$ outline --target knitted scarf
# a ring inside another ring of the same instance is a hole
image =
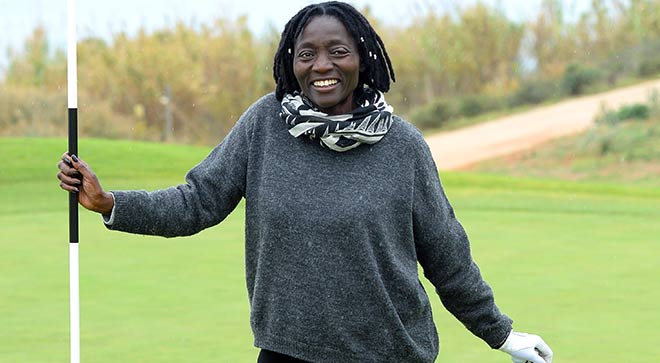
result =
[[[369,144],[375,144],[383,138],[391,127],[393,108],[386,102],[383,93],[366,87],[357,104],[361,105],[350,113],[331,116],[319,111],[307,97],[297,92],[293,94],[285,94],[281,102],[282,107],[280,115],[289,127],[289,133],[296,138],[302,135],[306,135],[314,140],[319,140],[321,145],[335,151],[342,152],[355,148],[364,143]]]

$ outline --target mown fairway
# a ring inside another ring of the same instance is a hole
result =
[[[495,289],[498,306],[516,320],[516,330],[540,333],[555,351],[557,363],[648,363],[660,357],[657,329],[660,325],[660,191],[648,188],[517,179],[471,174],[445,174],[443,178],[448,195],[471,238],[474,255],[485,277]],[[169,239],[128,235],[106,230],[97,215],[81,210],[81,284],[82,360],[87,363],[124,362],[162,363],[167,362],[254,362],[257,350],[252,347],[243,261],[243,211],[241,205],[224,223],[190,238]],[[0,151],[4,158],[0,174],[0,362],[68,362],[68,260],[67,195],[57,187],[55,164],[67,146],[64,139],[0,139]],[[106,189],[154,189],[182,182],[186,171],[205,156],[209,148],[95,140],[82,141],[79,155],[94,167]],[[442,346],[438,362],[510,362],[505,353],[493,352],[444,311],[436,295],[432,299]]]

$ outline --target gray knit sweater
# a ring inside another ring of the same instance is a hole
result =
[[[233,210],[242,198],[246,198],[246,277],[251,313],[251,323],[256,346],[313,362],[326,363],[356,362],[433,363],[438,353],[438,339],[428,298],[418,278],[418,261],[446,307],[473,333],[495,348],[503,343],[511,329],[511,320],[497,309],[491,291],[471,258],[469,242],[444,193],[428,147],[418,129],[396,116],[392,128],[380,142],[340,153],[323,148],[316,142],[305,138],[293,139],[279,115],[280,105],[272,93],[251,105],[227,137],[199,164],[188,172],[185,184],[159,191],[114,191],[115,206],[112,229],[135,233],[172,237],[193,234],[219,223]]]

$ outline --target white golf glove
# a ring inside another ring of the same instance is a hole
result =
[[[545,343],[541,337],[535,335],[511,331],[506,341],[499,349],[504,352],[510,354],[514,363],[552,363],[553,353],[549,346]]]

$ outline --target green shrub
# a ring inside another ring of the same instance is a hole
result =
[[[562,90],[569,95],[579,95],[584,93],[588,87],[600,80],[601,76],[601,72],[596,69],[583,66],[576,64],[570,64],[565,71],[562,80]]]
[[[605,155],[609,154],[612,150],[613,143],[611,138],[606,138],[602,140],[601,140],[599,144],[599,151],[600,155]]]
[[[410,118],[411,122],[421,129],[439,128],[451,119],[456,117],[458,113],[453,103],[446,99],[439,99],[419,107],[412,111]]]
[[[646,59],[642,60],[639,66],[638,73],[639,76],[645,78],[653,76],[660,73],[660,58],[658,59]]]
[[[637,70],[637,75],[643,78],[647,78],[660,74],[660,41],[656,41],[654,42],[646,42],[642,44],[639,57],[639,62]]]
[[[596,116],[595,122],[601,124],[616,124],[620,122],[621,121],[618,117],[618,115],[616,111],[610,110],[602,110],[599,115]]]
[[[609,124],[616,124],[628,120],[645,120],[649,118],[651,113],[651,108],[645,104],[637,103],[630,105],[623,105],[617,110],[610,110],[604,109],[596,118],[596,123]]]
[[[458,100],[458,113],[462,116],[469,118],[485,113],[500,109],[502,108],[502,104],[501,99],[495,96],[479,95],[464,96]]]
[[[602,77],[606,82],[609,87],[615,87],[619,79],[631,73],[630,69],[632,68],[631,63],[631,59],[622,52],[618,52],[613,54],[612,54],[603,60],[599,62],[598,67],[602,73]]]
[[[68,127],[66,105],[66,95],[65,91],[52,92],[42,88],[30,87],[0,88],[0,136],[29,136],[33,137],[56,136],[66,136]],[[139,137],[145,139],[154,139],[149,135],[138,135],[134,129],[134,121],[129,117],[113,112],[107,100],[91,102],[86,94],[79,94],[79,117],[78,124],[80,136],[92,136],[108,138],[130,138]]]
[[[636,119],[637,120],[644,120],[649,118],[649,112],[650,110],[648,105],[642,104],[636,103],[638,104],[625,105],[620,108],[617,113],[618,118],[623,121],[626,120]]]
[[[532,79],[534,80],[528,80],[522,83],[519,89],[509,96],[508,103],[509,107],[516,107],[526,105],[533,105],[541,103],[560,94],[559,82],[551,80]]]
[[[39,88],[27,87],[20,87],[6,88],[0,88],[0,135],[5,136],[66,136],[67,125],[66,116],[66,92],[51,92]]]
[[[649,117],[658,120],[660,120],[660,94],[657,89],[655,89],[649,94],[648,98],[649,112]]]

